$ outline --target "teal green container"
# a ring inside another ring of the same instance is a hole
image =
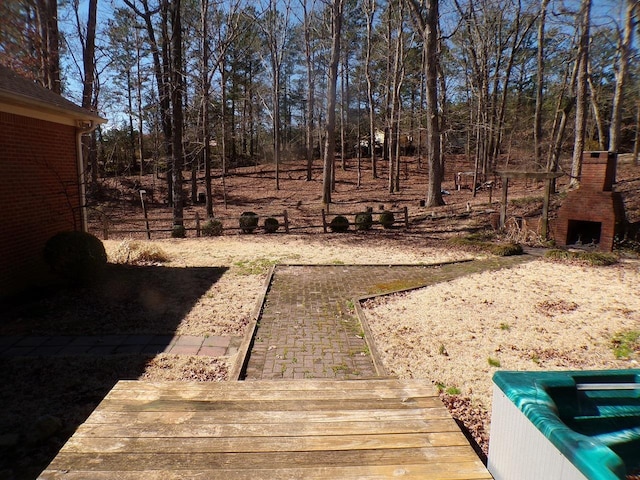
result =
[[[489,469],[496,479],[507,478],[528,478],[525,473],[515,473],[518,461],[525,464],[528,456],[535,458],[529,467],[546,463],[552,465],[561,461],[570,463],[577,472],[573,474],[543,473],[533,474],[532,478],[585,478],[589,480],[624,480],[627,475],[640,471],[640,370],[544,372],[521,372],[499,371],[494,374],[494,405],[489,454]],[[518,423],[516,411],[507,405],[511,402],[560,454],[550,453],[548,459],[539,458],[547,449],[534,431],[530,439],[518,436],[528,428],[526,424]],[[557,472],[572,469],[559,466]],[[494,423],[497,437],[494,446]]]

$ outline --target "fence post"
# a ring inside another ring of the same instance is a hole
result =
[[[196,237],[200,237],[201,235],[201,229],[199,212],[195,212],[196,231]]]
[[[323,229],[324,233],[327,233],[327,227],[326,220],[325,211],[326,210],[322,209],[322,217]]]
[[[145,220],[147,236],[148,240],[150,240],[151,239],[150,228],[148,217],[148,215],[145,202],[144,201],[144,196],[147,192],[144,190],[140,190],[140,197],[144,216]]]
[[[284,210],[283,214],[284,220],[285,233],[289,233],[289,222],[287,210]]]
[[[406,205],[404,208],[404,217],[405,229],[409,230],[408,213],[408,208]]]

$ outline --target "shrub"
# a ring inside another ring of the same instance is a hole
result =
[[[186,228],[182,225],[173,225],[171,233],[171,237],[174,238],[185,238],[186,234]]]
[[[338,215],[331,220],[330,224],[330,228],[332,232],[338,232],[336,233],[344,232],[348,231],[349,227],[349,222],[347,218],[341,215]]]
[[[383,228],[387,229],[392,228],[393,225],[395,221],[395,218],[393,213],[388,211],[385,211],[380,214],[379,221],[381,225],[382,223]]]
[[[203,236],[211,237],[212,236],[219,236],[223,234],[223,225],[221,221],[214,219],[210,219],[205,222],[202,226],[201,231]]]
[[[356,214],[355,219],[356,230],[369,230],[373,223],[372,214],[368,212],[364,212]]]
[[[270,217],[269,217],[265,219],[264,224],[264,229],[266,233],[274,233],[278,230],[279,226],[279,222],[276,218]]]
[[[73,282],[88,282],[100,273],[107,264],[107,254],[101,241],[97,237],[85,232],[71,231],[69,232],[60,232],[49,239],[44,248],[44,259],[51,268],[53,272]]]
[[[239,225],[243,233],[251,233],[257,228],[258,224],[258,217],[256,213],[248,211],[250,212],[243,212],[240,216],[239,221]]]

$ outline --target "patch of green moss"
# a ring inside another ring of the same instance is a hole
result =
[[[628,359],[638,352],[640,352],[640,330],[631,330],[629,331],[621,332],[615,335],[612,340],[613,352],[617,359]]]
[[[236,273],[240,275],[258,275],[267,273],[270,267],[277,264],[277,261],[265,258],[260,258],[253,260],[244,260],[233,263],[235,267],[237,267]]]

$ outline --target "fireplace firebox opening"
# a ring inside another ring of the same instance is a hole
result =
[[[576,245],[599,244],[602,230],[602,223],[598,222],[577,220],[569,220],[568,223],[567,238],[566,245]]]

